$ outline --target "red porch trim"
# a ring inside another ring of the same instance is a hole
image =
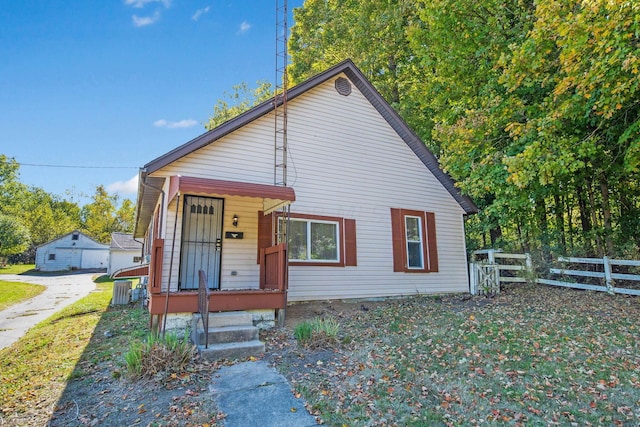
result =
[[[188,193],[214,195],[228,195],[235,196],[254,197],[264,199],[270,199],[291,202],[295,202],[295,193],[293,188],[271,185],[222,180],[180,176],[171,176],[170,181],[168,197],[170,202],[180,190],[181,193]]]
[[[154,239],[152,248],[150,265],[151,269],[149,272],[149,281],[150,291],[158,290],[161,288],[163,261],[164,243],[164,239]]]
[[[147,265],[142,265],[125,268],[120,269],[110,276],[114,279],[129,278],[134,278],[141,277],[149,275],[149,264],[145,264]]]
[[[286,295],[284,291],[276,290],[225,290],[221,291],[211,291],[209,299],[209,312],[224,311],[231,311],[261,309],[281,309],[286,308]],[[198,292],[183,292],[169,293],[168,313],[194,313],[198,311]],[[151,315],[160,315],[164,313],[166,293],[151,293],[149,301],[149,311]]]
[[[287,289],[287,246],[285,242],[280,244],[266,248],[260,250],[261,261],[260,264],[260,288],[265,289],[278,290],[283,291]]]

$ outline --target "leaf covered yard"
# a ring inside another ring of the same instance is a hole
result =
[[[344,310],[327,305],[324,315],[336,317],[341,324],[342,344],[335,349],[309,350],[289,341],[289,351],[280,351],[275,359],[297,390],[308,400],[311,410],[329,425],[369,426],[378,425],[637,425],[640,421],[640,355],[638,345],[638,322],[640,318],[640,302],[635,298],[540,286],[509,287],[493,299],[466,296],[416,297],[368,307],[366,303],[353,310]],[[268,342],[273,346],[282,346],[281,335]]]

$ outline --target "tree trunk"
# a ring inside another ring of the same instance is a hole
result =
[[[555,223],[557,231],[559,235],[562,253],[566,253],[567,244],[566,243],[566,237],[564,228],[563,205],[560,195],[556,193],[554,194],[555,214]]]
[[[573,219],[573,208],[568,197],[565,197],[565,205],[566,209],[568,233],[567,232],[568,238],[568,246],[567,248],[571,254],[574,250],[574,231],[572,217]]]
[[[596,254],[600,257],[604,256],[604,249],[602,245],[600,236],[598,228],[597,216],[595,203],[595,199],[591,183],[587,183],[587,188],[588,196],[589,198],[591,223],[593,228],[596,230],[595,236],[596,244]]]
[[[546,207],[544,197],[537,195],[535,201],[535,212],[538,225],[538,229],[540,230],[540,234],[541,250],[543,259],[548,261],[550,258],[549,243],[548,228]]]
[[[609,193],[608,184],[603,172],[600,177],[600,188],[602,200],[601,202],[602,206],[603,218],[604,234],[606,249],[606,253],[609,257],[615,255],[613,242],[612,235],[611,216],[611,212],[609,200]]]
[[[498,239],[500,239],[502,235],[502,231],[500,225],[497,225],[493,228],[489,230],[490,234],[491,246],[494,247]]]

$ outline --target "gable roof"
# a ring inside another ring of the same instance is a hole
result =
[[[75,234],[81,235],[86,239],[96,244],[97,245],[101,246],[105,249],[107,249],[108,245],[100,243],[86,234],[76,229],[75,230],[59,236],[51,240],[35,247],[37,249],[55,242],[63,239],[67,237],[68,236]]]
[[[390,105],[386,101],[351,60],[348,59],[292,88],[287,91],[287,99],[291,100],[313,88],[342,73],[344,73],[423,163],[458,203],[467,214],[477,213],[478,209],[469,197],[461,194],[451,177],[442,170],[436,157]],[[145,175],[150,174],[246,125],[251,122],[271,112],[274,108],[273,100],[268,100],[182,145],[153,160],[145,165],[142,170]]]
[[[115,232],[111,234],[110,249],[121,250],[134,250],[139,251],[142,247],[142,243],[135,240],[133,234]]]

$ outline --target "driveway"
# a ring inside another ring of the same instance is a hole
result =
[[[92,279],[97,273],[78,272],[76,273],[52,276],[18,275],[0,274],[0,280],[15,282],[23,282],[43,285],[48,288],[39,295],[26,301],[12,306],[0,312],[0,349],[10,346],[19,339],[31,328],[54,313],[84,297],[96,288]]]

